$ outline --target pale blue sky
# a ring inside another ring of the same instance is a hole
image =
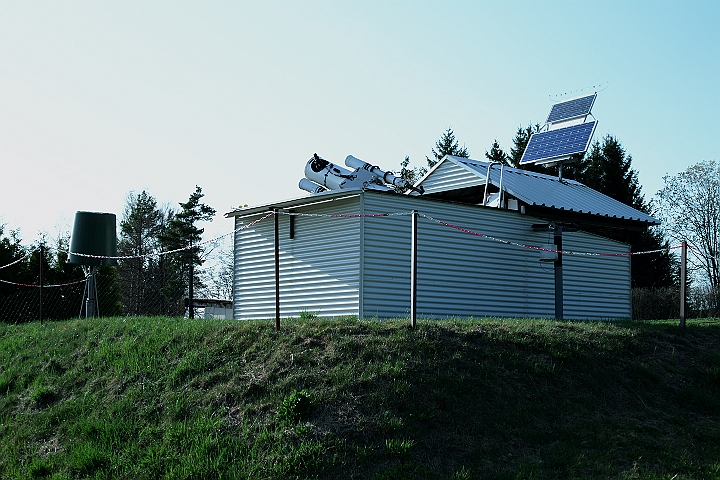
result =
[[[648,201],[662,185],[665,173],[675,174],[702,160],[718,160],[716,115],[720,107],[720,1],[483,2],[301,1],[228,2],[112,1],[77,2],[0,0],[0,217],[11,228],[20,228],[27,244],[42,230],[70,229],[75,210],[114,212],[120,218],[128,191],[146,189],[160,201],[178,205],[200,185],[219,216],[206,228],[211,237],[232,230],[232,222],[221,215],[240,204],[256,205],[307,195],[296,187],[308,158],[315,152],[340,165],[349,154],[387,169],[396,169],[407,154],[419,166],[444,130],[450,126],[474,158],[483,158],[495,138],[507,150],[518,126],[544,121],[551,106],[550,96],[606,83],[592,110],[599,123],[595,139],[614,134],[630,153]]]

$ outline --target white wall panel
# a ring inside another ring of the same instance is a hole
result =
[[[384,318],[407,316],[410,309],[410,254],[411,220],[409,215],[356,218],[295,217],[295,239],[289,239],[289,215],[280,217],[281,283],[281,316],[297,316],[304,310],[323,316],[350,315]],[[418,315],[430,317],[505,316],[554,317],[554,271],[552,263],[540,263],[540,251],[502,243],[454,229],[420,217],[418,227]],[[516,212],[396,195],[367,192],[360,196],[296,207],[298,213],[326,214],[363,213],[409,213],[413,208],[436,219],[482,234],[521,244],[537,246],[552,242],[552,233],[533,232],[531,225],[543,221]],[[566,318],[616,318],[630,316],[630,262],[628,257],[588,257],[564,256],[564,306]],[[235,318],[274,318],[275,312],[273,237],[273,219],[269,218],[247,230],[238,232],[235,241]],[[615,253],[627,250],[627,245],[582,232],[564,234],[564,248],[568,250]],[[259,215],[236,219],[236,226],[257,219]]]
[[[280,248],[280,307],[281,317],[295,317],[305,310],[323,316],[357,315],[359,311],[360,218],[331,219],[326,217],[295,216],[294,239],[290,239],[290,215],[279,214]],[[274,219],[271,217],[247,229],[238,231],[235,238],[234,319],[275,318],[274,237]],[[336,213],[359,213],[360,197],[353,197],[331,202],[296,208],[297,213],[331,214]],[[236,217],[236,229],[262,216],[257,215],[249,217]]]
[[[626,256],[587,256],[563,255],[564,298],[564,318],[630,318],[632,313],[631,290],[630,258]],[[563,234],[563,250],[598,253],[623,253],[629,251],[629,245],[583,232]]]

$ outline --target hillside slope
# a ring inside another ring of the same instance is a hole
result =
[[[317,478],[321,479],[608,478],[720,478],[720,320],[691,321],[685,331],[669,323],[560,322],[539,320],[420,321],[413,331],[402,321],[315,320],[286,322],[278,333],[271,323],[154,318],[114,318],[0,326],[0,478]]]

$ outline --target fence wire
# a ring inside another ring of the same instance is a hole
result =
[[[118,267],[101,267],[95,274],[97,294],[97,316],[137,315],[148,316],[181,316],[190,314],[188,295],[189,274],[170,261],[174,255],[198,246],[217,242],[235,232],[231,232],[220,237],[178,250],[131,257],[110,257],[118,260]],[[0,321],[11,323],[84,317],[86,313],[88,293],[86,279],[55,285],[44,285],[15,283],[7,279],[0,279]],[[634,289],[632,299],[634,319],[653,319],[678,318],[679,287],[658,289]],[[213,273],[197,276],[194,283],[194,298],[230,298],[232,294],[232,271],[226,271],[223,279],[217,279]],[[693,289],[689,294],[689,317],[717,316],[718,292]],[[428,216],[421,215],[429,220],[457,230],[515,246],[542,250],[542,247],[517,244],[449,224]],[[0,273],[9,273],[11,267],[29,259],[34,253],[30,252],[6,265],[0,265]],[[356,214],[308,214],[276,212],[293,215],[321,216],[338,219],[356,217]],[[234,230],[249,228],[274,215],[274,211]],[[362,215],[387,217],[408,216],[410,212]],[[628,255],[628,253],[602,254],[587,252],[562,252],[577,255]],[[634,252],[634,255],[657,252]],[[679,247],[671,247],[657,251],[671,250]],[[58,250],[62,255],[69,252]],[[222,304],[227,307],[228,299]]]

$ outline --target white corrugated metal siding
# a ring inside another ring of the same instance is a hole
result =
[[[363,219],[355,218],[331,219],[325,217],[295,216],[294,239],[290,239],[290,215],[279,214],[280,247],[280,311],[282,317],[298,316],[304,311],[324,316],[359,315],[359,304],[360,226]],[[235,264],[233,314],[236,319],[275,318],[274,237],[274,219],[271,217],[247,229],[239,230],[235,236],[234,260]],[[359,213],[360,197],[356,196],[322,204],[296,208],[296,213]],[[236,216],[236,229],[263,216],[260,214],[248,217]]]
[[[554,317],[554,267],[552,263],[540,263],[540,251],[499,242],[461,231],[421,217],[418,224],[418,315],[434,317],[470,316],[511,316]],[[367,217],[365,227],[363,310],[365,316],[391,317],[407,315],[410,308],[409,275],[411,221],[409,217]],[[563,257],[564,289],[564,318],[617,318],[630,316],[630,263],[628,257],[567,256]],[[509,211],[432,201],[417,201],[412,198],[365,195],[365,213],[406,212],[415,209],[428,216],[472,231],[519,244],[537,246],[552,242],[552,234],[532,231],[532,223],[543,223],[536,218]],[[584,252],[619,253],[628,251],[627,245],[584,232],[573,232],[564,235],[564,249]]]
[[[433,317],[474,316],[554,316],[554,279],[551,267],[540,265],[538,252],[489,240],[442,225],[421,216],[418,223],[418,315]],[[410,243],[411,225],[409,217],[366,218],[365,239],[364,312],[366,316],[389,317],[407,315],[410,307],[409,279]],[[532,231],[531,225],[536,219],[507,211],[404,197],[391,198],[374,195],[365,195],[365,213],[373,213],[390,210],[409,211],[414,208],[431,217],[470,230],[510,241],[535,245],[546,242],[543,235]]]
[[[455,190],[478,185],[485,183],[485,178],[481,179],[474,173],[458,164],[446,160],[437,166],[437,168],[430,173],[421,181],[425,194]],[[415,192],[411,195],[418,195]]]
[[[632,312],[630,258],[613,256],[587,256],[563,255],[564,302],[564,318],[630,318]],[[563,250],[572,251],[602,253],[624,253],[630,250],[628,245],[583,232],[563,233]]]
[[[388,318],[408,315],[410,307],[410,252],[411,220],[409,214],[360,218],[296,217],[294,241],[289,239],[289,216],[280,217],[281,283],[281,316],[297,316],[304,310],[327,316],[354,314],[366,317]],[[554,264],[539,262],[540,251],[498,242],[442,225],[421,216],[418,225],[418,314],[426,317],[507,316],[554,317]],[[366,192],[359,196],[312,204],[313,198],[308,198],[308,205],[294,207],[298,213],[326,214],[383,213],[408,213],[413,209],[441,221],[506,241],[537,246],[552,242],[552,234],[533,231],[531,225],[542,221],[516,212],[389,194]],[[564,256],[564,305],[566,318],[614,318],[630,316],[630,261],[628,257],[590,257]],[[235,241],[235,318],[273,318],[275,313],[273,237],[273,219],[269,218],[247,230],[238,231]],[[582,232],[564,234],[564,248],[568,250],[617,253],[627,251],[627,245]],[[257,215],[236,219],[236,226],[257,219]]]

